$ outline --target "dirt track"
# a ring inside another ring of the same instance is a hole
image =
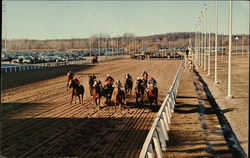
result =
[[[77,103],[69,106],[70,94],[66,90],[66,76],[64,75],[67,69],[55,68],[48,70],[33,71],[29,73],[25,72],[20,73],[7,77],[3,75],[3,83],[5,86],[2,92],[3,119],[2,124],[2,155],[8,157],[66,157],[129,157],[138,157],[141,148],[146,137],[158,108],[157,106],[151,107],[147,104],[143,107],[137,107],[134,103],[135,101],[134,94],[127,96],[127,105],[124,110],[120,111],[112,106],[103,106],[99,111],[94,104],[87,89],[87,74],[93,73],[97,73],[99,79],[104,80],[106,74],[112,75],[115,80],[120,79],[123,83],[125,74],[129,72],[132,76],[134,80],[145,70],[158,81],[159,93],[159,103],[163,102],[166,92],[170,87],[181,60],[147,60],[141,61],[129,59],[104,62],[92,67],[86,66],[79,66],[74,70],[81,69],[75,73],[86,89],[84,99],[83,105]],[[41,81],[37,81],[38,74],[42,74],[45,80]],[[16,87],[17,83],[23,86]],[[50,76],[55,78],[48,79]],[[39,82],[30,83],[34,81]]]

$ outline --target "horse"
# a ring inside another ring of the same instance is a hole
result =
[[[76,103],[76,97],[78,96],[80,104],[82,103],[80,102],[84,103],[83,102],[84,89],[83,85],[80,85],[76,84],[74,80],[70,80],[68,87],[68,89],[72,88],[71,98],[70,105],[72,104],[73,98],[75,95],[75,105]],[[80,98],[81,95],[81,100]]]
[[[104,86],[104,90],[103,88],[104,92],[104,96],[106,99],[105,103],[108,104],[110,104],[112,95],[114,88],[112,83],[110,82],[106,83]]]
[[[100,91],[102,91],[102,87],[98,86],[99,85],[94,85],[93,88],[93,101],[94,99],[96,106],[97,104],[100,110],[100,101],[102,96],[102,92]]]
[[[68,72],[67,73],[67,87],[66,85],[67,89],[68,90],[69,83],[74,77],[74,73],[70,71]]]
[[[132,93],[133,84],[133,80],[132,82],[131,78],[126,78],[124,86],[125,88],[125,94],[131,93],[130,94]]]
[[[139,102],[142,106],[143,102],[144,94],[144,90],[145,90],[141,82],[137,82],[135,88],[136,102],[137,105],[139,105]]]
[[[115,100],[114,108],[116,109],[117,104],[119,106],[120,104],[120,109],[122,109],[121,105],[126,105],[125,97],[125,93],[123,89],[122,91],[120,88],[115,88],[113,94],[114,92],[114,102]]]
[[[146,95],[149,101],[151,107],[152,105],[152,104],[155,100],[155,104],[158,105],[158,100],[157,102],[158,98],[158,88],[153,86],[149,86],[147,90]]]

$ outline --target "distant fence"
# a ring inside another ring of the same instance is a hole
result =
[[[171,130],[170,129],[170,126],[172,114],[174,111],[175,101],[177,94],[181,77],[183,70],[184,62],[182,61],[170,89],[159,110],[152,125],[144,143],[142,149],[140,153],[139,158],[146,158],[146,157],[150,158],[154,158],[154,155],[156,152],[157,158],[162,158],[163,156],[162,151],[164,151],[167,149],[166,146],[166,141],[169,141],[169,139],[167,131]],[[153,148],[153,144],[154,146],[154,151]]]
[[[49,68],[65,66],[78,64],[91,63],[91,59],[89,58],[85,60],[72,61],[58,62],[45,63],[35,64],[31,64],[21,65],[5,67],[1,68],[1,71],[5,73],[13,72],[24,71],[30,70],[45,69]],[[98,61],[105,61],[117,59],[124,58],[127,56],[102,56],[98,58]]]

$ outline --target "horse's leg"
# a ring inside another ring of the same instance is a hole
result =
[[[81,96],[82,104],[83,102],[83,95],[85,94],[82,94]]]
[[[75,95],[75,103],[76,105],[76,101],[77,95]]]
[[[98,106],[100,110],[100,97],[98,100]]]
[[[138,99],[138,95],[136,93],[136,104],[139,105]]]
[[[80,93],[78,96],[79,102],[81,105]]]
[[[74,94],[73,96],[73,92],[72,94],[70,104],[71,105],[73,100]]]

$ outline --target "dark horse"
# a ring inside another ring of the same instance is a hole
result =
[[[153,86],[149,86],[147,90],[146,95],[149,101],[151,107],[152,105],[152,104],[155,100],[156,107],[158,104],[158,100],[157,102],[158,98],[158,88]]]
[[[132,93],[133,84],[133,80],[132,82],[131,78],[126,78],[124,86],[125,88],[125,94],[131,93],[130,94]]]
[[[114,91],[114,99],[115,103],[114,107],[116,110],[116,106],[119,105],[120,105],[120,109],[121,109],[121,105],[126,105],[125,96],[125,92],[119,88],[115,88]]]
[[[143,102],[144,94],[144,90],[145,90],[141,82],[137,82],[135,88],[136,102],[137,105],[139,105],[139,102],[142,106]]]
[[[105,84],[104,87],[104,96],[106,99],[105,103],[108,104],[110,104],[112,95],[114,88],[112,83],[110,82],[109,82]]]
[[[98,105],[99,110],[100,108],[100,102],[102,95],[102,87],[98,85],[94,85],[93,88],[93,100],[94,100],[96,105]]]
[[[74,95],[75,97],[75,105],[76,103],[76,97],[78,96],[80,104],[82,103],[80,102],[83,102],[84,89],[83,85],[77,85],[74,80],[70,80],[68,88],[70,88],[68,89],[72,88],[72,92],[71,97],[70,106],[72,103]],[[81,95],[81,100],[80,98]]]

